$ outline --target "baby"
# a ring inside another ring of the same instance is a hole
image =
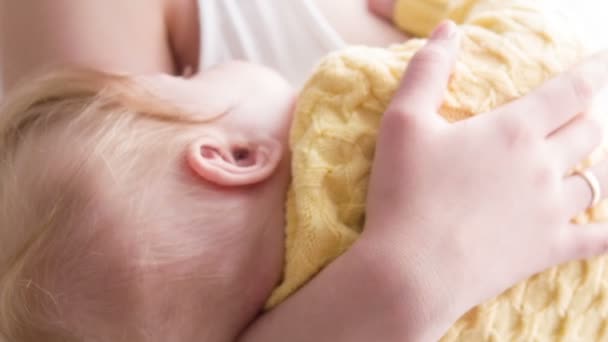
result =
[[[417,40],[387,50],[356,48],[328,57],[302,91],[293,120],[295,92],[280,76],[261,67],[237,62],[218,66],[186,79],[167,76],[125,76],[86,71],[58,71],[28,83],[6,99],[0,115],[0,331],[8,341],[227,341],[236,339],[270,297],[269,306],[276,305],[350,246],[362,227],[365,193],[380,114],[385,110],[408,60],[424,43]],[[486,111],[522,95],[579,59],[581,53],[574,38],[538,20],[539,13],[526,4],[498,1],[442,2],[401,0],[395,6],[396,22],[411,32],[425,36],[441,19],[451,18],[465,24],[462,62],[458,65],[441,113],[454,121]],[[284,251],[284,204],[288,201],[287,246]],[[293,185],[287,197],[293,159]],[[323,156],[322,168],[312,159]]]

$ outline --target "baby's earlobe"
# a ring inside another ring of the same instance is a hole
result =
[[[190,144],[186,153],[188,165],[195,174],[207,181],[220,186],[245,186],[259,183],[271,177],[282,159],[282,145],[274,139],[261,139],[244,143],[233,143],[206,136],[198,139]]]

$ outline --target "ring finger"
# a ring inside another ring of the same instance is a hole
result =
[[[566,191],[566,195],[568,199],[568,208],[572,208],[572,212],[568,212],[571,218],[583,212],[591,206],[596,196],[600,199],[603,199],[608,192],[608,161],[605,160],[589,169],[587,175],[589,175],[588,180],[583,174],[576,174],[566,177],[565,181]]]

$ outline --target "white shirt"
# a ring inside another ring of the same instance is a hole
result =
[[[220,63],[235,59],[248,61],[268,66],[278,71],[294,85],[301,85],[305,80],[321,57],[345,45],[344,41],[323,16],[312,0],[198,0],[201,26],[201,55],[200,65],[204,69]]]

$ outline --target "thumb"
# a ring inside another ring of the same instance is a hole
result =
[[[456,60],[460,40],[458,29],[454,23],[449,20],[439,25],[432,34],[426,45],[417,52],[410,62],[387,112],[387,115],[423,116],[424,122],[442,122],[436,113],[444,98],[446,88]]]

